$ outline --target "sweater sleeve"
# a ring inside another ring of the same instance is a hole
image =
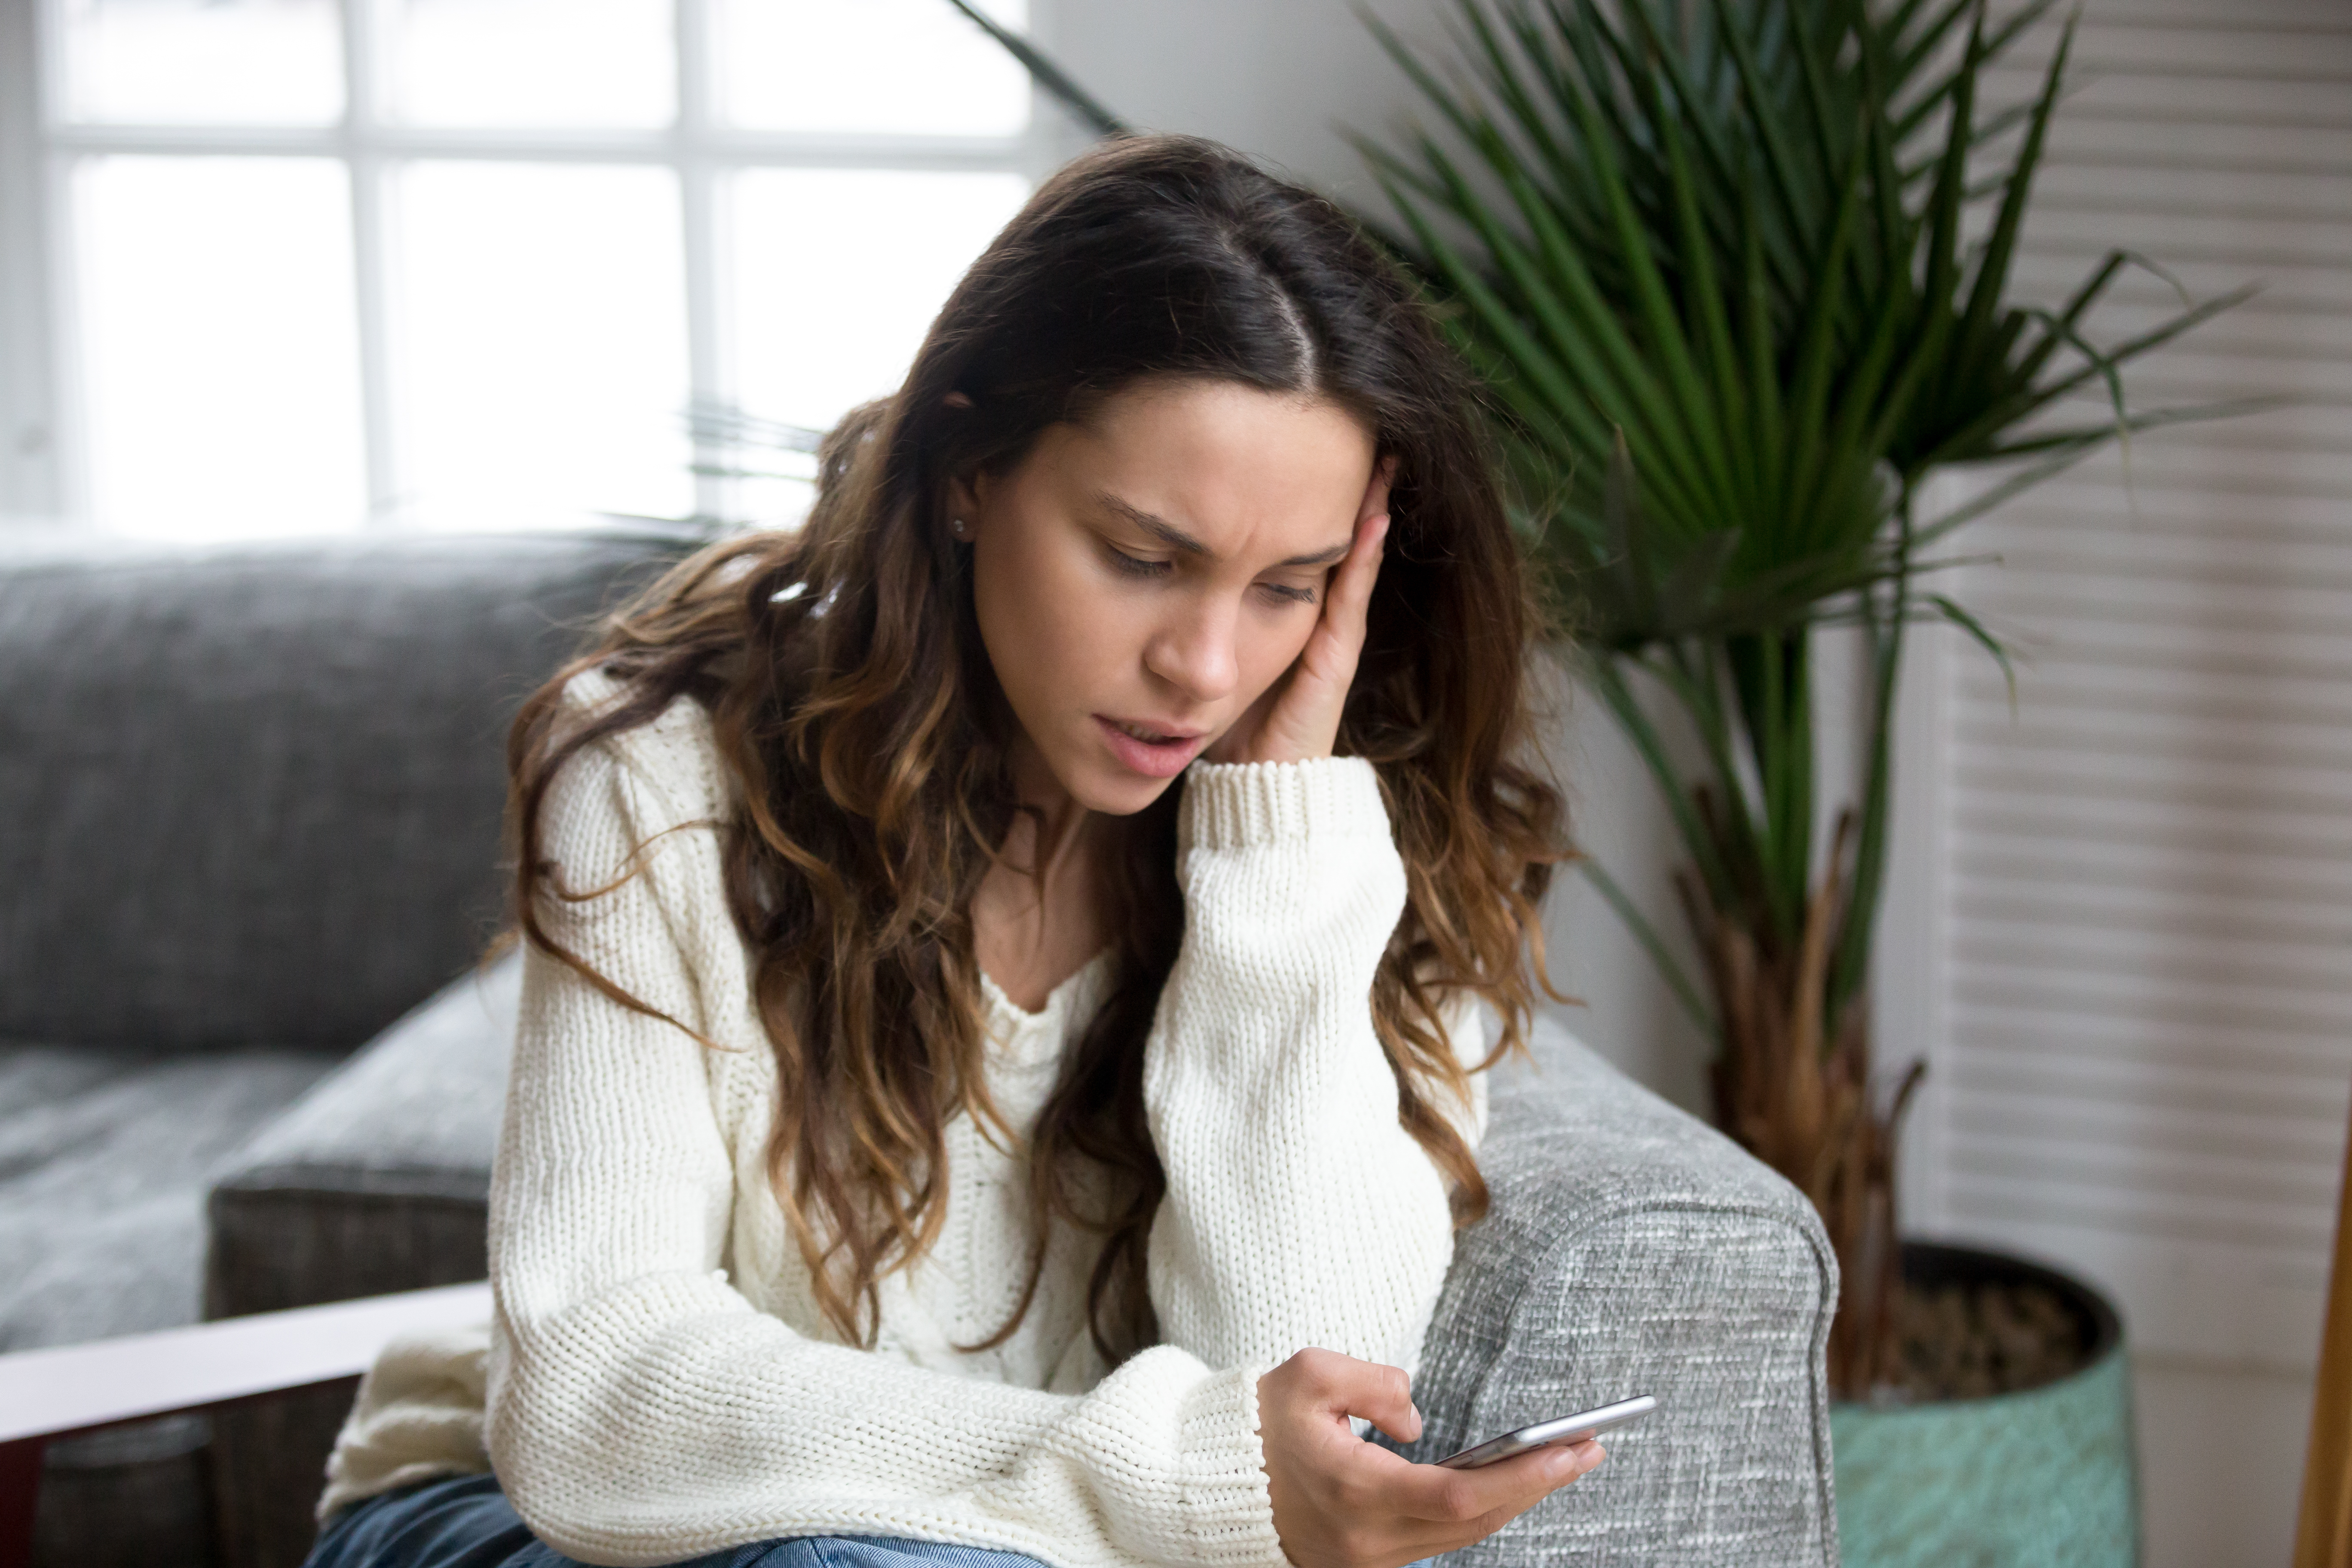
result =
[[[1373,975],[1405,903],[1405,877],[1372,766],[1362,759],[1333,758],[1279,764],[1193,765],[1179,816],[1179,857],[1187,924],[1146,1051],[1146,1107],[1169,1186],[1149,1242],[1150,1282],[1163,1339],[1213,1366],[1274,1365],[1302,1348],[1318,1347],[1412,1371],[1451,1258],[1454,1227],[1440,1172],[1400,1124],[1396,1081],[1372,1026],[1370,999]],[[1478,1059],[1472,1011],[1449,1008],[1457,1053]],[[1474,1142],[1485,1107],[1479,1095],[1458,1114]]]
[[[1083,1395],[1058,1394],[930,1371],[889,1356],[805,1337],[744,1299],[721,1274],[736,1176],[711,1096],[708,1047],[671,1024],[625,1007],[536,949],[528,958],[515,1065],[491,1194],[490,1268],[496,1301],[485,1439],[494,1468],[523,1519],[552,1546],[590,1564],[663,1564],[754,1540],[818,1534],[899,1535],[1021,1552],[1056,1564],[1281,1564],[1256,1432],[1256,1367],[1166,1344],[1132,1358]],[[723,900],[718,833],[708,803],[673,798],[677,767],[633,764],[660,736],[634,731],[584,750],[563,766],[546,801],[544,851],[574,899],[550,911],[550,934],[625,992],[704,1035],[715,1034],[693,953],[739,953]]]

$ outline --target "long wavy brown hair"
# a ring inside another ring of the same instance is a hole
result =
[[[824,1311],[846,1342],[872,1342],[881,1277],[922,1257],[945,1218],[945,1125],[961,1112],[1017,1143],[990,1099],[971,901],[1021,813],[1007,765],[1013,721],[977,628],[967,558],[946,525],[948,479],[1011,470],[1049,425],[1087,421],[1107,398],[1148,379],[1198,377],[1328,400],[1359,416],[1395,467],[1390,538],[1337,748],[1374,763],[1410,889],[1368,1002],[1396,1079],[1400,1121],[1449,1180],[1458,1224],[1484,1215],[1487,1191],[1454,1117],[1469,1087],[1439,1019],[1449,994],[1473,992],[1503,1019],[1493,1059],[1520,1045],[1543,971],[1538,908],[1565,839],[1561,797],[1528,762],[1530,598],[1482,435],[1473,384],[1401,275],[1328,201],[1197,139],[1148,136],[1102,144],[1048,180],[962,279],[929,331],[899,393],[851,413],[823,443],[816,502],[802,530],[723,542],[688,560],[606,624],[593,649],[526,702],[509,743],[520,933],[623,1005],[652,1013],[551,937],[544,911],[607,890],[568,888],[542,851],[540,816],[552,779],[573,753],[690,697],[707,710],[733,790],[723,849],[727,899],[748,952],[778,1079],[770,1177]],[[990,1345],[1008,1337],[1030,1310],[1055,1223],[1100,1237],[1087,1296],[1090,1332],[1112,1365],[1158,1339],[1146,1279],[1147,1237],[1166,1185],[1143,1104],[1143,1045],[1183,931],[1172,790],[1127,821],[1099,891],[1117,933],[1113,976],[1026,1142],[1035,1237],[1026,1291]],[[589,667],[621,679],[627,699],[588,721],[562,718],[562,686]]]

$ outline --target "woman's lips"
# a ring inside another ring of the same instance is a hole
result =
[[[1098,714],[1094,717],[1115,755],[1129,768],[1148,777],[1170,778],[1183,771],[1209,739],[1205,734],[1177,736],[1163,740],[1149,740],[1129,732],[1127,722],[1150,732],[1153,727],[1138,721],[1119,721]]]

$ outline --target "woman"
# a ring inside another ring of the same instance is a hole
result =
[[[1515,1047],[1530,1007],[1529,950],[1561,823],[1557,794],[1519,765],[1528,600],[1462,374],[1403,283],[1330,205],[1202,142],[1149,137],[1106,145],[1049,180],[955,290],[896,397],[857,411],[829,437],[807,527],[717,546],[677,570],[522,711],[511,743],[525,994],[489,1221],[494,1331],[396,1344],[373,1371],[331,1464],[318,1568],[551,1563],[1400,1564],[1477,1540],[1600,1460],[1591,1443],[1464,1473],[1410,1464],[1359,1434],[1418,1435],[1407,1379],[1447,1267],[1454,1228],[1482,1213],[1483,1001]]]

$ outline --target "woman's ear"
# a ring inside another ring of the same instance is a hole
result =
[[[950,532],[959,542],[968,542],[975,531],[980,501],[976,485],[965,477],[951,477],[948,481],[946,496]],[[972,405],[971,397],[959,390],[950,390],[941,400],[943,406],[957,410],[969,410]]]
[[[958,542],[970,543],[976,537],[982,503],[982,493],[987,488],[984,476],[952,476],[947,481],[945,497],[950,534]]]

